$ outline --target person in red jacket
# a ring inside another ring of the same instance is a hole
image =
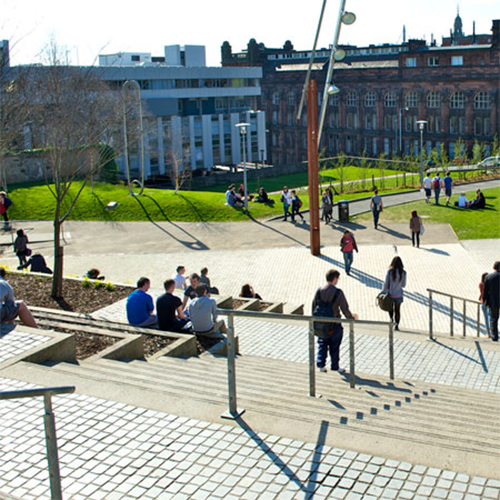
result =
[[[344,235],[340,242],[341,250],[343,254],[346,274],[349,276],[351,267],[353,262],[353,251],[358,252],[358,248],[354,236],[347,230],[345,230]]]

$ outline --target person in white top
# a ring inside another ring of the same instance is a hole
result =
[[[287,221],[287,218],[289,214],[289,209],[292,203],[292,198],[290,193],[289,192],[288,187],[285,186],[282,191],[281,195],[280,200],[283,205],[284,215],[284,221]]]
[[[431,196],[431,179],[429,173],[427,173],[426,176],[423,181],[423,187],[425,191],[426,201],[428,204]]]
[[[184,290],[187,288],[186,285],[186,279],[184,275],[186,271],[184,266],[178,266],[176,270],[178,272],[177,273],[173,278],[175,282],[175,288],[177,289]]]

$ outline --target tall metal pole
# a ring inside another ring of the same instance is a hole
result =
[[[245,213],[248,214],[248,205],[247,182],[247,176],[246,153],[246,143],[247,131],[246,127],[242,127],[241,130],[242,139],[243,157],[243,167],[244,173],[243,177],[244,183],[244,199]]]
[[[335,54],[339,40],[342,18],[345,8],[346,0],[341,0],[340,4],[339,13],[330,56],[329,63],[325,85],[323,93],[322,105],[320,115],[317,142],[318,149],[320,145],[321,135],[325,118],[328,101],[328,90],[332,79]]]
[[[49,480],[52,500],[62,500],[62,495],[60,471],[57,444],[56,431],[54,414],[52,409],[51,394],[49,393],[44,395],[44,404],[45,408],[44,423],[46,438],[46,444],[49,473]]]
[[[307,114],[308,136],[308,168],[309,190],[310,224],[310,240],[311,254],[316,256],[320,255],[320,230],[318,186],[319,182],[318,175],[318,142],[317,138],[318,134],[317,123],[317,86],[315,80],[310,80],[307,92]]]
[[[423,124],[420,124],[420,186],[424,185],[423,184]]]
[[[298,112],[297,116],[297,120],[301,119],[302,112],[304,103],[306,99],[306,95],[312,69],[312,64],[313,66],[315,56],[317,43],[319,36],[322,22],[327,0],[323,0],[322,8],[315,38],[313,48],[304,85]]]

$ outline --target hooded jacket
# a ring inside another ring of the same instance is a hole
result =
[[[215,300],[205,295],[204,296],[193,299],[190,303],[188,307],[189,318],[192,323],[194,332],[207,332],[212,329],[217,319],[217,305]]]

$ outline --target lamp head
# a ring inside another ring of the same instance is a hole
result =
[[[250,125],[250,123],[246,123],[242,122],[235,125],[236,128],[237,126],[240,130],[240,133],[243,134],[245,134],[247,129]]]
[[[328,95],[334,95],[339,93],[340,91],[340,90],[337,86],[332,83],[331,83],[327,91]]]
[[[423,131],[425,126],[427,123],[428,122],[424,120],[420,120],[416,122],[419,127],[420,130]]]
[[[342,18],[341,19],[344,24],[349,25],[353,24],[356,20],[356,16],[354,13],[348,12],[347,11],[342,14]]]
[[[334,54],[334,60],[338,62],[343,60],[346,56],[346,51],[342,49],[340,49],[336,48]]]

